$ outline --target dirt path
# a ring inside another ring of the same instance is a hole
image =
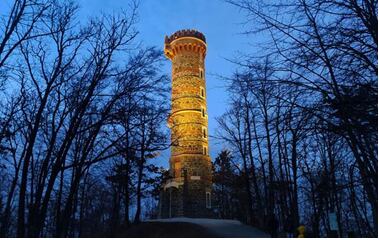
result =
[[[211,232],[205,228],[201,226],[192,223],[180,222],[157,222],[143,222],[137,225],[134,225],[130,228],[126,230],[122,230],[117,232],[113,237],[130,238],[204,238],[219,237]]]
[[[154,220],[150,220],[149,223],[166,223],[173,224],[182,223],[191,224],[204,230],[206,234],[210,236],[217,237],[239,237],[244,238],[267,237],[271,237],[267,234],[251,226],[245,225],[240,222],[236,220],[209,219],[197,218],[186,218],[181,218],[162,219]],[[188,229],[189,232],[193,230]],[[201,237],[207,237],[206,235]],[[187,231],[184,231],[183,234]]]

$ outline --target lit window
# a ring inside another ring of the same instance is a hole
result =
[[[173,177],[181,177],[181,173],[180,168],[181,168],[180,163],[176,163],[174,164],[175,168],[175,172],[174,170],[175,176]]]
[[[188,176],[187,175],[187,170],[183,168],[183,169],[180,170],[180,174],[179,177],[183,176],[184,177]]]
[[[200,89],[200,93],[201,97],[205,97],[205,93],[204,88],[201,87]]]
[[[206,208],[211,208],[211,193],[210,192],[206,192]]]

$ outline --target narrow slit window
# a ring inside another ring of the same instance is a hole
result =
[[[180,176],[178,177],[186,177],[187,175],[187,170],[183,168],[180,170]]]
[[[211,193],[210,192],[206,192],[206,208],[211,208]]]
[[[200,92],[201,97],[205,98],[203,97],[205,97],[205,92],[203,87],[202,89],[201,87]]]
[[[203,138],[207,138],[207,135],[206,128],[203,128]]]
[[[203,149],[203,155],[207,155],[207,147],[204,146]]]
[[[203,73],[204,75],[203,70],[204,69],[200,69],[200,71],[199,75],[202,80],[204,77]]]
[[[181,168],[180,163],[176,163],[173,165],[175,166],[174,169],[175,169],[174,172],[175,176],[173,177],[181,177],[181,171],[179,169]]]
[[[205,109],[203,108],[201,108],[202,117],[205,117]]]

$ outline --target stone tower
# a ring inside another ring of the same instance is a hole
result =
[[[172,142],[170,164],[170,179],[165,185],[161,195],[160,208],[161,217],[173,217],[177,216],[198,217],[209,217],[212,215],[211,206],[211,196],[212,184],[211,161],[209,156],[208,141],[208,120],[206,100],[205,68],[204,63],[206,52],[206,41],[203,34],[194,30],[182,30],[176,32],[170,36],[165,38],[164,54],[172,61],[172,106],[171,113],[168,120],[168,124],[171,130],[171,140]]]

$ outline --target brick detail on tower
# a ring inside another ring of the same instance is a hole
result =
[[[162,218],[179,216],[194,217],[212,217],[211,202],[212,178],[211,161],[209,156],[208,139],[208,120],[206,98],[205,69],[206,41],[203,34],[195,30],[182,30],[176,32],[169,37],[165,37],[164,54],[172,61],[172,84],[171,113],[168,119],[168,124],[171,130],[171,143],[172,141],[170,164],[170,179],[165,184],[161,193],[160,206],[160,214]]]

